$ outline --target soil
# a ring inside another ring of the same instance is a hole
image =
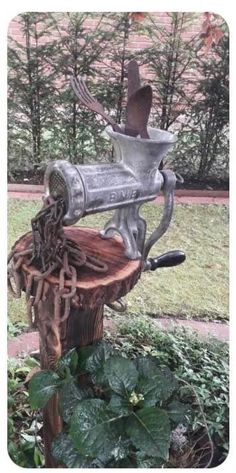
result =
[[[189,179],[183,175],[184,181],[184,186],[177,184],[177,188],[193,189],[220,190],[229,190],[229,184],[228,180],[214,179],[205,179],[204,181],[200,181],[197,179]],[[8,177],[8,183],[27,184],[32,184],[41,185],[43,184],[44,170],[35,170],[27,171],[16,171],[11,173]]]

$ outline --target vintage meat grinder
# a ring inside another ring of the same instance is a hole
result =
[[[146,259],[152,246],[166,231],[171,221],[174,199],[174,191],[177,179],[175,172],[168,170],[159,171],[158,167],[163,157],[176,141],[176,137],[171,133],[154,128],[147,128],[151,139],[143,139],[122,134],[113,131],[109,125],[106,130],[114,145],[116,162],[112,163],[103,163],[88,165],[74,165],[64,160],[53,161],[48,165],[45,175],[45,196],[63,197],[66,203],[66,213],[63,221],[64,225],[71,225],[87,215],[115,209],[112,219],[109,219],[101,233],[101,238],[108,238],[117,233],[122,237],[125,248],[125,255],[130,259],[144,259],[144,269],[154,269],[155,262],[151,259]],[[139,215],[140,207],[146,202],[153,201],[161,191],[164,195],[164,209],[161,222],[145,243],[146,221]],[[178,264],[184,260],[184,252],[177,251],[166,253],[165,261],[167,266]]]
[[[106,115],[101,104],[92,97],[82,79],[72,79],[71,84],[77,96],[84,105],[103,116],[111,124],[106,127],[106,132],[113,143],[115,154],[115,162],[86,165],[74,165],[65,160],[58,160],[50,163],[46,170],[44,182],[45,186],[45,197],[51,196],[56,199],[62,197],[66,204],[66,211],[63,221],[63,225],[71,225],[87,215],[93,214],[110,210],[114,210],[113,216],[108,220],[100,234],[102,238],[109,238],[118,232],[124,243],[126,257],[131,260],[138,259],[143,259],[143,270],[149,269],[153,270],[161,266],[174,266],[184,261],[185,257],[184,252],[177,250],[169,252],[157,258],[147,258],[151,248],[158,239],[166,232],[172,218],[175,185],[179,177],[171,170],[159,170],[159,166],[164,156],[173,146],[177,140],[177,136],[157,128],[146,127],[150,111],[152,99],[152,91],[150,86],[141,87],[139,77],[138,67],[136,61],[131,61],[128,66],[128,100],[125,125],[119,125]],[[163,215],[159,224],[146,241],[146,221],[139,213],[141,206],[145,203],[154,200],[161,191],[164,196],[164,206]]]

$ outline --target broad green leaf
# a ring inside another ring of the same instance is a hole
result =
[[[132,411],[132,406],[127,398],[125,398],[115,394],[113,394],[110,400],[108,407],[111,411],[124,416],[130,415]]]
[[[76,385],[75,381],[72,379],[67,383],[63,384],[63,385],[59,392],[59,400],[60,412],[64,421],[67,423],[69,422],[74,410],[80,401],[89,397],[92,397],[92,391],[88,389],[82,388]]]
[[[105,468],[105,467],[109,468],[113,466],[113,464],[116,468],[118,464],[119,466],[119,462],[126,458],[129,453],[130,440],[128,439],[124,439],[120,436],[117,441],[114,448],[105,452],[101,453],[94,459],[92,463],[92,467],[99,468]]]
[[[64,465],[69,468],[104,468],[107,464],[113,457],[111,452],[107,452],[103,455],[99,455],[94,459],[87,456],[81,455],[76,448],[72,439],[67,433],[61,432],[56,438],[53,442],[52,449],[52,453],[54,457],[59,463]]]
[[[102,386],[108,386],[103,370],[103,366],[105,362],[114,352],[114,348],[106,342],[102,341],[95,346],[91,347],[83,347],[87,349],[87,354],[89,354],[86,360],[83,361],[84,371],[89,372],[91,376],[91,380],[92,380],[94,384],[98,384]],[[93,348],[92,353],[90,348]],[[85,355],[86,357],[86,352]],[[90,350],[90,354],[89,353]]]
[[[122,431],[122,427],[119,416],[116,415],[108,410],[106,402],[99,399],[89,399],[80,402],[75,411],[71,419],[70,426],[70,434],[74,441],[76,447],[80,453],[84,455],[97,456],[112,451],[120,437]]]
[[[115,392],[123,396],[127,396],[135,387],[137,383],[138,379],[138,373],[133,362],[127,359],[120,356],[111,356],[108,360],[104,365],[104,373],[108,381],[110,388]]]
[[[114,441],[113,448],[106,448],[100,449],[99,453],[92,459],[90,467],[95,468],[104,468],[109,467],[111,462],[114,462],[115,466],[121,460],[125,459],[129,453],[129,447],[131,443],[129,439],[122,438],[122,434],[124,430],[124,425],[119,425],[117,432],[116,438]]]
[[[86,371],[86,364],[87,360],[97,348],[96,345],[88,345],[90,346],[85,346],[80,348],[78,354],[78,369],[81,373],[82,372]]]
[[[129,448],[131,444],[130,439],[124,439],[121,437],[120,437],[114,448],[111,453],[112,455],[112,456],[116,462],[120,460],[122,460],[128,456],[129,452]]]
[[[167,459],[170,445],[170,436],[171,432],[170,425],[167,413],[163,410],[153,407],[146,407],[134,413],[127,420],[126,431],[135,447],[150,457],[154,457]]]
[[[169,388],[173,390],[172,391],[176,390],[178,387],[178,381],[177,379],[171,370],[166,366],[160,370],[162,371],[162,372],[165,378],[166,382],[167,385],[168,383]]]
[[[73,441],[67,433],[61,432],[56,438],[53,442],[52,447],[52,454],[56,461],[60,464],[62,464],[69,468],[87,468],[91,466],[90,460],[80,454],[76,449]]]
[[[177,400],[173,400],[166,408],[168,414],[170,419],[174,421],[176,423],[182,423],[186,420],[186,416],[190,413],[191,409],[190,405],[189,404],[185,404]]]
[[[177,386],[177,382],[176,379],[170,370],[162,370],[155,366],[152,371],[152,375],[148,378],[144,377],[144,376],[140,378],[136,389],[137,392],[143,394],[144,398],[144,401],[142,401],[142,405],[146,407],[151,406],[149,407],[157,405],[155,404],[168,400]]]
[[[156,363],[151,359],[147,357],[137,357],[134,361],[135,365],[140,377],[143,377],[147,378],[152,377],[153,373],[157,367]]]
[[[61,357],[58,362],[57,371],[60,373],[67,370],[68,369],[70,370],[71,374],[75,374],[76,372],[77,367],[78,363],[78,355],[76,349],[77,348],[74,348],[70,350]]]
[[[48,401],[58,389],[62,382],[59,377],[55,372],[49,370],[46,370],[35,373],[31,379],[29,385],[29,399],[30,405],[32,409],[37,409],[42,408],[46,405]]]
[[[88,358],[85,365],[86,368],[89,373],[95,373],[95,374],[101,369],[102,369],[103,365],[108,358],[114,353],[114,348],[109,344],[103,341],[98,343],[95,349],[92,353]]]

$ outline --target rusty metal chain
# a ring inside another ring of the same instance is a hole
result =
[[[54,289],[54,320],[61,327],[61,340],[65,335],[66,323],[69,315],[71,303],[78,308],[80,305],[79,297],[76,293],[77,282],[81,268],[86,267],[96,272],[106,272],[108,268],[104,262],[92,255],[88,255],[72,240],[66,238],[62,223],[62,219],[65,212],[65,203],[63,199],[59,199],[55,201],[52,197],[45,199],[43,207],[31,221],[33,240],[28,249],[20,252],[13,249],[8,257],[8,287],[13,297],[20,298],[23,287],[26,295],[28,317],[30,325],[36,326],[37,322],[37,308],[40,301],[45,300],[48,285],[47,278],[52,274],[58,278],[59,282]],[[29,274],[22,271],[22,264],[29,267],[33,265],[35,269],[31,269]]]

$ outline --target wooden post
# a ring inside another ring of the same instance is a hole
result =
[[[101,340],[103,336],[103,319],[104,305],[114,301],[127,294],[137,282],[141,274],[142,264],[141,260],[129,260],[125,257],[123,244],[119,236],[107,239],[102,239],[97,230],[80,227],[65,227],[65,233],[67,238],[74,240],[85,253],[97,257],[107,264],[109,270],[105,273],[98,273],[86,267],[82,267],[78,277],[76,293],[80,302],[79,308],[71,307],[66,329],[66,333],[62,340],[59,328],[54,318],[54,288],[58,286],[58,278],[50,275],[46,280],[49,284],[46,296],[38,304],[36,308],[37,316],[37,324],[40,335],[40,353],[42,369],[54,369],[57,361],[60,356],[71,348],[89,345]],[[45,449],[45,468],[60,467],[51,455],[51,445],[53,440],[62,428],[62,422],[58,410],[58,399],[55,395],[43,410],[43,433]],[[22,237],[16,244],[16,250],[21,251],[27,248],[32,239],[31,232]],[[22,264],[24,277],[28,278],[36,268]]]

